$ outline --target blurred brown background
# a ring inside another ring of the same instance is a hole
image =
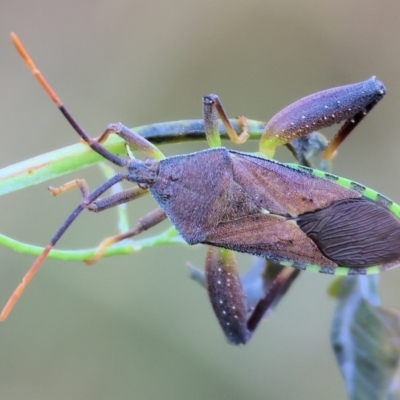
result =
[[[210,92],[219,94],[230,116],[242,115],[265,121],[284,106],[303,96],[322,89],[359,81],[376,74],[389,89],[386,97],[346,142],[335,162],[334,172],[372,187],[400,202],[399,172],[400,26],[400,5],[397,0],[276,1],[208,1],[26,1],[0,2],[0,163],[1,167],[76,142],[77,138],[25,68],[9,41],[9,31],[17,31],[41,70],[76,117],[94,137],[110,122],[121,121],[131,127],[148,123],[201,117],[201,96]],[[178,246],[144,251],[135,255],[104,260],[91,269],[83,265],[48,260],[8,320],[0,326],[0,399],[207,399],[336,399],[345,397],[342,381],[329,345],[329,331],[334,302],[325,294],[332,277],[304,273],[269,321],[262,324],[251,342],[242,349],[226,344],[203,290],[189,280],[185,262],[189,260],[201,267],[206,249]],[[1,198],[0,231],[17,239],[44,246],[79,199],[78,192],[52,199],[45,184]],[[114,210],[102,215],[84,215],[61,241],[59,248],[82,248],[95,245],[105,236],[116,233]],[[4,303],[34,258],[1,248],[0,303]],[[384,305],[400,309],[400,269],[381,275],[381,291]],[[132,222],[153,204],[149,198],[130,206]],[[97,168],[79,173],[94,187],[103,179]],[[176,145],[165,151],[171,155],[205,147],[200,144],[193,146]],[[246,266],[252,260],[243,256],[239,260]],[[251,142],[246,148],[253,151],[257,145]],[[280,152],[284,160],[290,160],[288,153]],[[61,184],[72,176],[51,184]]]

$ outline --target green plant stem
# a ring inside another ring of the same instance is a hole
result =
[[[0,195],[10,193],[73,172],[77,171],[102,161],[102,157],[93,151],[85,143],[79,143],[40,155],[4,168],[0,170]],[[152,124],[134,128],[135,131],[157,145],[205,140],[204,125],[202,120],[184,120],[164,123]],[[105,144],[106,148],[114,154],[121,155],[126,154],[125,142],[116,135],[111,135]],[[248,120],[249,139],[259,139],[264,126],[263,122]],[[240,127],[234,118],[231,122],[235,130],[240,133]],[[222,124],[219,127],[222,138],[228,138]]]
[[[103,158],[93,151],[85,143],[78,143],[73,145],[37,156],[4,168],[0,170],[0,195],[6,194],[74,172],[103,161]],[[205,140],[204,125],[203,120],[184,120],[164,123],[160,123],[142,126],[133,129],[153,143],[158,145]],[[184,243],[173,226],[159,235],[139,240],[128,240],[107,249],[104,256],[125,255],[146,248],[162,245]],[[61,250],[53,249],[49,254],[50,258],[66,261],[83,261],[94,256],[96,248],[80,250]],[[0,244],[17,252],[38,256],[44,248],[20,242],[0,234]],[[106,148],[114,154],[122,155],[126,154],[125,142],[116,135],[112,135],[105,144]],[[248,131],[251,139],[259,139],[263,130],[264,122],[248,120]],[[119,212],[119,230],[127,230],[127,215],[122,208]],[[240,134],[241,128],[234,118],[231,122],[235,130]],[[221,123],[219,127],[222,138],[227,140],[227,135]],[[108,175],[110,171],[102,167],[103,172]]]

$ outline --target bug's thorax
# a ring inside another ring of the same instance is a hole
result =
[[[161,161],[156,182],[149,188],[151,193],[158,204],[164,211],[186,241],[192,244],[202,242],[206,236],[207,232],[219,219],[221,203],[221,192],[224,187],[228,187],[231,175],[231,158],[228,150],[224,148],[214,148],[184,155],[170,157]]]
[[[152,186],[156,181],[158,177],[160,162],[155,160],[149,159],[142,161],[134,159],[129,160],[127,167],[128,171],[126,174],[126,178],[128,181],[135,182],[143,189],[146,189]]]

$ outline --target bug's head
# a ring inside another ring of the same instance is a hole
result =
[[[126,179],[129,181],[138,183],[139,187],[143,189],[147,189],[154,184],[158,176],[159,166],[159,161],[151,159],[148,159],[143,162],[139,160],[134,159],[130,159],[128,163],[127,168]]]

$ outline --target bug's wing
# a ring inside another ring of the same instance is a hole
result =
[[[293,262],[295,267],[303,268],[307,265],[317,265],[322,267],[333,268],[338,265],[327,258],[321,253],[316,245],[297,225],[294,221],[281,217],[259,213],[259,214],[247,216],[242,218],[218,224],[209,232],[204,242],[216,246],[264,257],[275,262],[288,261]]]
[[[343,187],[329,180],[317,177],[308,172],[297,170],[286,165],[262,158],[238,152],[231,152],[233,163],[233,178],[259,206],[273,213],[295,216],[305,213],[325,208],[338,201],[351,198],[360,198],[361,194],[354,190]]]
[[[338,264],[347,267],[359,268],[390,263],[394,261],[400,261],[400,222],[387,210],[380,205],[364,199],[350,199],[338,202],[327,208],[299,216],[296,220],[299,227],[313,240],[324,255]]]

